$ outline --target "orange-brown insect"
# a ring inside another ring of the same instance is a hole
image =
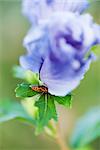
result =
[[[32,90],[38,92],[48,93],[48,88],[44,86],[31,86]]]

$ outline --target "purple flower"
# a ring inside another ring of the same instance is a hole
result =
[[[23,11],[22,9],[24,15],[28,17],[30,21],[34,24],[39,23],[37,22],[41,19],[45,19],[51,16],[53,12],[58,12],[56,11],[65,12],[69,11],[74,12],[81,13],[87,8],[89,4],[88,0],[23,0],[22,7]]]
[[[93,54],[89,51],[92,46],[100,43],[100,26],[94,23],[93,22],[92,18],[89,14],[81,15],[70,12],[65,13],[63,12],[56,12],[52,14],[52,16],[46,20],[42,20],[38,26],[31,29],[27,35],[24,40],[24,46],[26,47],[28,51],[27,55],[23,56],[21,56],[20,61],[22,67],[26,69],[31,70],[40,74],[40,78],[43,83],[48,87],[48,91],[53,95],[61,96],[65,96],[66,95],[77,87],[82,79],[83,79],[84,75],[89,68],[90,64],[93,59]],[[91,53],[88,56],[87,55],[86,57],[87,53]]]

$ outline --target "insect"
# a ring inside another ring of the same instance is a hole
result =
[[[31,86],[31,89],[34,91],[39,92],[48,93],[48,88],[44,86],[33,86],[35,85]]]

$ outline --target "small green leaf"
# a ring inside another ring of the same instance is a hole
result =
[[[39,84],[40,82],[39,78],[39,74],[35,73],[31,72],[33,71],[27,70],[25,73],[25,79],[28,83],[35,84]]]
[[[36,107],[37,105],[39,112],[39,114],[37,120],[38,118],[36,133],[37,131],[37,134],[41,132],[43,130],[44,126],[46,126],[51,119],[55,119],[53,120],[57,121],[57,115],[55,106],[54,101],[51,96],[47,94],[43,94],[40,98],[35,104]]]
[[[1,123],[14,119],[19,119],[23,121],[25,121],[34,125],[36,124],[36,121],[29,115],[28,114],[25,110],[23,106],[19,103],[16,101],[11,100],[7,99],[8,100],[0,100],[0,123]]]
[[[93,54],[94,53],[98,56],[100,56],[100,45],[96,45],[92,47],[91,50],[92,52],[93,50]]]
[[[64,107],[68,107],[71,108],[72,106],[72,95],[70,94],[64,97],[54,96],[53,95],[54,100],[58,102],[60,104],[66,106]]]
[[[24,83],[20,84],[19,84],[15,90],[16,94],[16,97],[23,97],[21,98],[31,97],[37,94],[37,92],[33,91],[30,86],[30,84]]]
[[[38,111],[38,109],[35,105],[35,101],[37,101],[40,97],[42,95],[38,94],[32,97],[24,98],[25,99],[21,101],[21,103],[25,109],[28,114],[33,117],[36,118]]]
[[[25,79],[25,71],[22,67],[18,66],[14,66],[12,72],[13,70],[13,75],[15,78],[24,79]]]
[[[57,128],[55,123],[52,119],[48,124],[49,125],[45,126],[44,130],[46,134],[53,138],[56,138],[57,134]]]
[[[86,115],[78,121],[74,130],[71,140],[71,145],[74,147],[82,147],[86,145],[91,143],[94,139],[95,140],[100,137],[100,108],[98,107],[94,109],[89,111],[90,112],[86,113]]]
[[[74,150],[93,150],[91,147],[87,146],[85,147],[77,148]]]
[[[23,69],[22,67],[18,66],[14,66],[13,69],[13,76],[17,78],[22,79],[26,81],[31,84],[37,84],[41,85],[42,84],[40,80],[39,79],[39,74],[37,73],[33,73],[32,71]]]

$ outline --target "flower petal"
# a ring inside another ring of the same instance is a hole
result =
[[[52,15],[52,13],[56,12],[57,11],[61,12],[64,11],[78,12],[81,13],[88,7],[89,3],[87,0],[81,0],[83,1],[77,0],[23,0],[22,6],[22,10],[24,15],[27,16],[27,17],[33,25],[35,25],[39,22],[37,21],[41,19],[46,19]]]
[[[39,72],[41,65],[42,64],[44,59],[47,54],[49,49],[48,46],[48,40],[46,35],[45,37],[43,30],[38,27],[36,28],[32,28],[28,33],[24,40],[24,43],[23,44],[26,49],[27,49],[28,53],[29,54],[20,57],[20,63],[23,68],[27,70],[27,69],[32,71],[35,72],[39,73]]]
[[[24,55],[25,56],[21,56],[19,62],[20,60],[20,64],[24,69],[33,71],[34,72],[39,73],[40,68],[42,63],[42,60],[41,59],[34,56]]]
[[[53,1],[52,4],[53,5],[55,6],[55,10],[66,11],[77,12],[81,13],[89,6],[89,2],[86,0],[81,0],[83,1],[79,0],[51,0]]]
[[[61,96],[65,96],[66,95],[76,88],[79,84],[80,82],[84,77],[84,75],[89,68],[92,59],[90,56],[87,61],[82,63],[82,64],[78,62],[81,65],[77,65],[77,69],[76,66],[76,60],[72,60],[73,63],[69,64],[71,63],[67,62],[64,64],[60,62],[55,59],[53,59],[49,57],[47,58],[46,58],[42,66],[40,73],[40,77],[42,81],[48,88],[49,93],[53,95]]]

